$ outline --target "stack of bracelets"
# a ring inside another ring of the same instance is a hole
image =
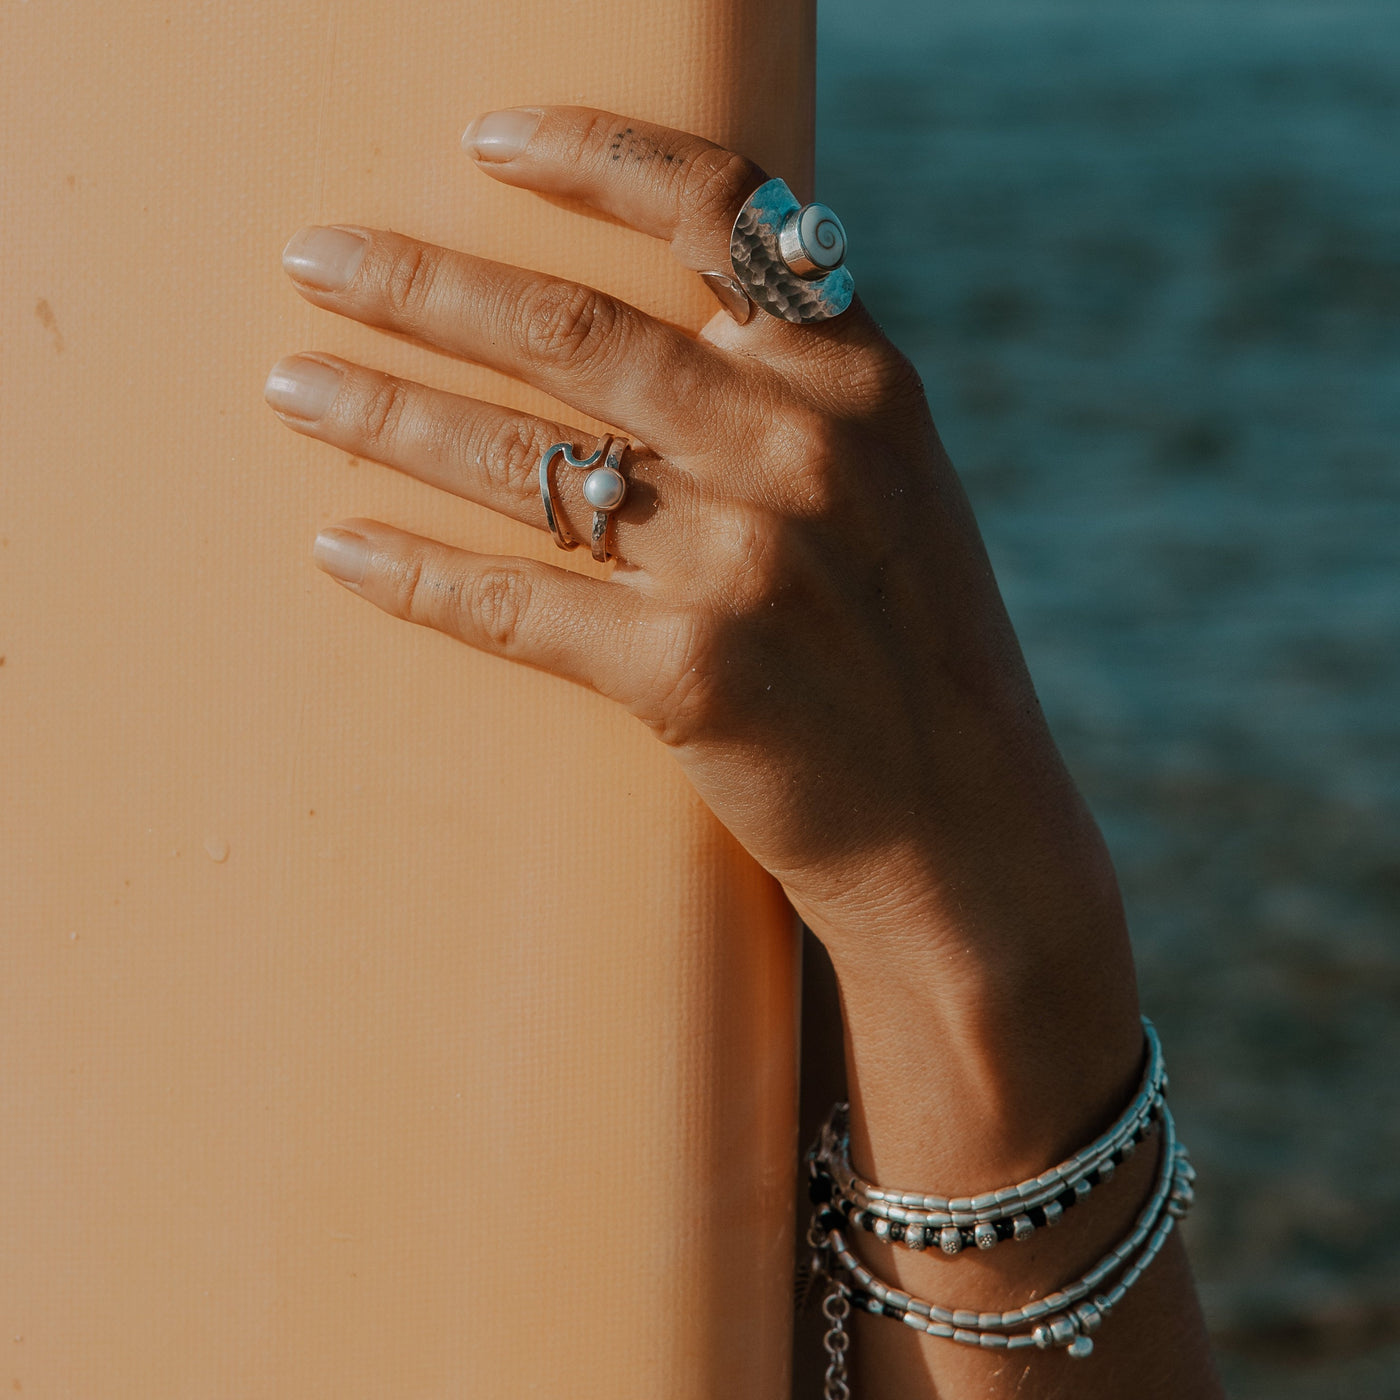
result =
[[[1193,1201],[1195,1173],[1164,1100],[1168,1085],[1159,1039],[1151,1023],[1143,1017],[1148,1059],[1138,1092],[1116,1123],[1100,1138],[1058,1166],[1020,1184],[974,1196],[951,1198],[878,1187],[858,1176],[851,1167],[847,1103],[837,1103],[807,1155],[813,1215],[807,1238],[813,1249],[812,1275],[830,1280],[822,1309],[830,1326],[824,1342],[829,1356],[825,1400],[847,1400],[845,1319],[851,1306],[905,1323],[919,1332],[990,1350],[1061,1347],[1079,1359],[1093,1352],[1092,1334],[1142,1274]],[[937,1248],[951,1257],[966,1249],[989,1250],[1006,1241],[1026,1241],[1040,1228],[1058,1226],[1066,1211],[1084,1202],[1144,1140],[1160,1132],[1163,1139],[1155,1188],[1126,1238],[1084,1276],[1022,1307],[1000,1313],[950,1309],[922,1301],[880,1281],[853,1254],[846,1240],[851,1225],[914,1250]]]

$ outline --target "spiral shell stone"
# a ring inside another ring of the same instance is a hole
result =
[[[783,180],[774,178],[758,188],[739,211],[731,236],[731,262],[738,282],[754,303],[773,316],[795,323],[825,320],[846,310],[854,294],[854,282],[848,269],[841,265],[846,251],[846,236],[837,216],[823,204],[801,205]]]

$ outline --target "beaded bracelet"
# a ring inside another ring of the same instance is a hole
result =
[[[823,1341],[829,1357],[825,1400],[848,1400],[845,1319],[851,1306],[890,1317],[926,1334],[989,1350],[1064,1347],[1072,1357],[1085,1358],[1093,1352],[1092,1334],[1155,1258],[1177,1222],[1193,1204],[1196,1174],[1164,1100],[1167,1082],[1155,1029],[1143,1018],[1150,1053],[1139,1092],[1117,1123],[1091,1146],[1051,1171],[1018,1186],[976,1197],[947,1199],[874,1188],[849,1171],[848,1105],[838,1104],[808,1154],[814,1212],[807,1238],[813,1249],[812,1274],[830,1281],[822,1309],[829,1325]],[[981,1248],[985,1225],[1004,1226],[1007,1213],[1039,1211],[1054,1224],[1046,1207],[1060,1205],[1067,1194],[1081,1201],[1088,1192],[1075,1189],[1096,1174],[1103,1181],[1102,1162],[1122,1159],[1159,1128],[1163,1138],[1156,1184],[1126,1238],[1082,1277],[1029,1304],[1003,1312],[952,1309],[926,1302],[878,1280],[850,1249],[843,1231],[851,1219],[870,1229],[863,1215],[887,1226],[887,1239],[926,1225],[872,1214],[876,1206],[953,1217],[946,1228],[965,1229],[961,1216],[978,1216],[971,1230]]]
[[[936,1241],[946,1254],[955,1255],[966,1245],[988,1250],[1004,1239],[1027,1240],[1038,1227],[1058,1224],[1065,1210],[1085,1200],[1093,1188],[1111,1180],[1115,1170],[1156,1127],[1168,1084],[1159,1039],[1151,1022],[1142,1017],[1149,1052],[1139,1091],[1115,1124],[1090,1146],[1046,1172],[1021,1184],[974,1197],[946,1198],[875,1187],[855,1174],[849,1161],[848,1105],[836,1104],[809,1159],[811,1173],[832,1200],[854,1223],[885,1241],[901,1242],[917,1251]]]

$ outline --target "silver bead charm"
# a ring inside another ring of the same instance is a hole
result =
[[[1016,1215],[1013,1221],[1014,1238],[1018,1241],[1022,1241],[1031,1237],[1036,1229],[1030,1216],[1026,1214]]]
[[[1096,1330],[1101,1324],[1103,1315],[1099,1308],[1092,1303],[1084,1303],[1075,1309],[1075,1315],[1078,1320],[1081,1332],[1090,1333]]]
[[[961,1232],[956,1226],[947,1226],[940,1231],[939,1238],[940,1247],[945,1254],[950,1256],[958,1254],[961,1250],[963,1245]]]
[[[913,1250],[920,1251],[925,1248],[926,1240],[925,1230],[922,1226],[910,1225],[905,1228],[904,1242]]]
[[[1056,1201],[1050,1201],[1043,1208],[1047,1227],[1053,1227],[1059,1224],[1063,1216],[1064,1208]]]
[[[976,1226],[974,1231],[976,1247],[980,1250],[989,1250],[995,1247],[998,1242],[997,1232],[994,1224],[987,1222],[982,1222]]]
[[[1090,1355],[1094,1348],[1094,1342],[1090,1337],[1081,1335],[1074,1340],[1067,1349],[1069,1355],[1077,1359],[1081,1359]]]

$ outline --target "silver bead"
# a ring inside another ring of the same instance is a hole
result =
[[[627,483],[620,471],[608,466],[602,466],[590,471],[584,482],[583,495],[588,504],[597,510],[608,511],[616,509],[622,502],[626,494]]]
[[[1063,1344],[1069,1342],[1076,1334],[1076,1330],[1071,1319],[1065,1316],[1061,1316],[1054,1319],[1049,1326],[1051,1341],[1056,1344]]]
[[[1047,1226],[1053,1227],[1059,1224],[1063,1215],[1063,1208],[1058,1201],[1050,1201],[1043,1208]]]
[[[1034,1328],[1032,1332],[1032,1339],[1036,1347],[1047,1350],[1051,1344],[1051,1333],[1048,1326],[1041,1324]]]
[[[1092,1189],[1091,1185],[1086,1178],[1082,1178],[1074,1184],[1073,1190],[1078,1203],[1082,1203],[1089,1195]]]
[[[1116,1168],[1110,1156],[1098,1167],[1099,1184],[1102,1185],[1113,1179]]]
[[[1078,1336],[1067,1349],[1070,1356],[1076,1358],[1084,1358],[1090,1355],[1094,1348],[1094,1341],[1089,1336]]]
[[[1081,1330],[1086,1333],[1090,1333],[1096,1330],[1102,1323],[1102,1312],[1092,1303],[1084,1303],[1075,1308],[1075,1315],[1079,1322]]]
[[[956,1226],[947,1226],[940,1231],[939,1238],[940,1247],[944,1253],[951,1256],[959,1253],[962,1248],[962,1237],[961,1232]]]
[[[1014,1237],[1018,1241],[1030,1238],[1036,1229],[1030,1215],[1022,1214],[1016,1216],[1013,1221]]]
[[[923,1250],[926,1242],[925,1231],[922,1226],[912,1225],[906,1227],[904,1239],[906,1244],[912,1249],[918,1251]]]
[[[975,1243],[980,1250],[989,1250],[995,1247],[998,1242],[997,1232],[994,1224],[987,1222],[981,1222],[975,1228]]]
[[[877,1238],[886,1243],[890,1237],[890,1222],[883,1218],[877,1218],[874,1223],[873,1231]]]

